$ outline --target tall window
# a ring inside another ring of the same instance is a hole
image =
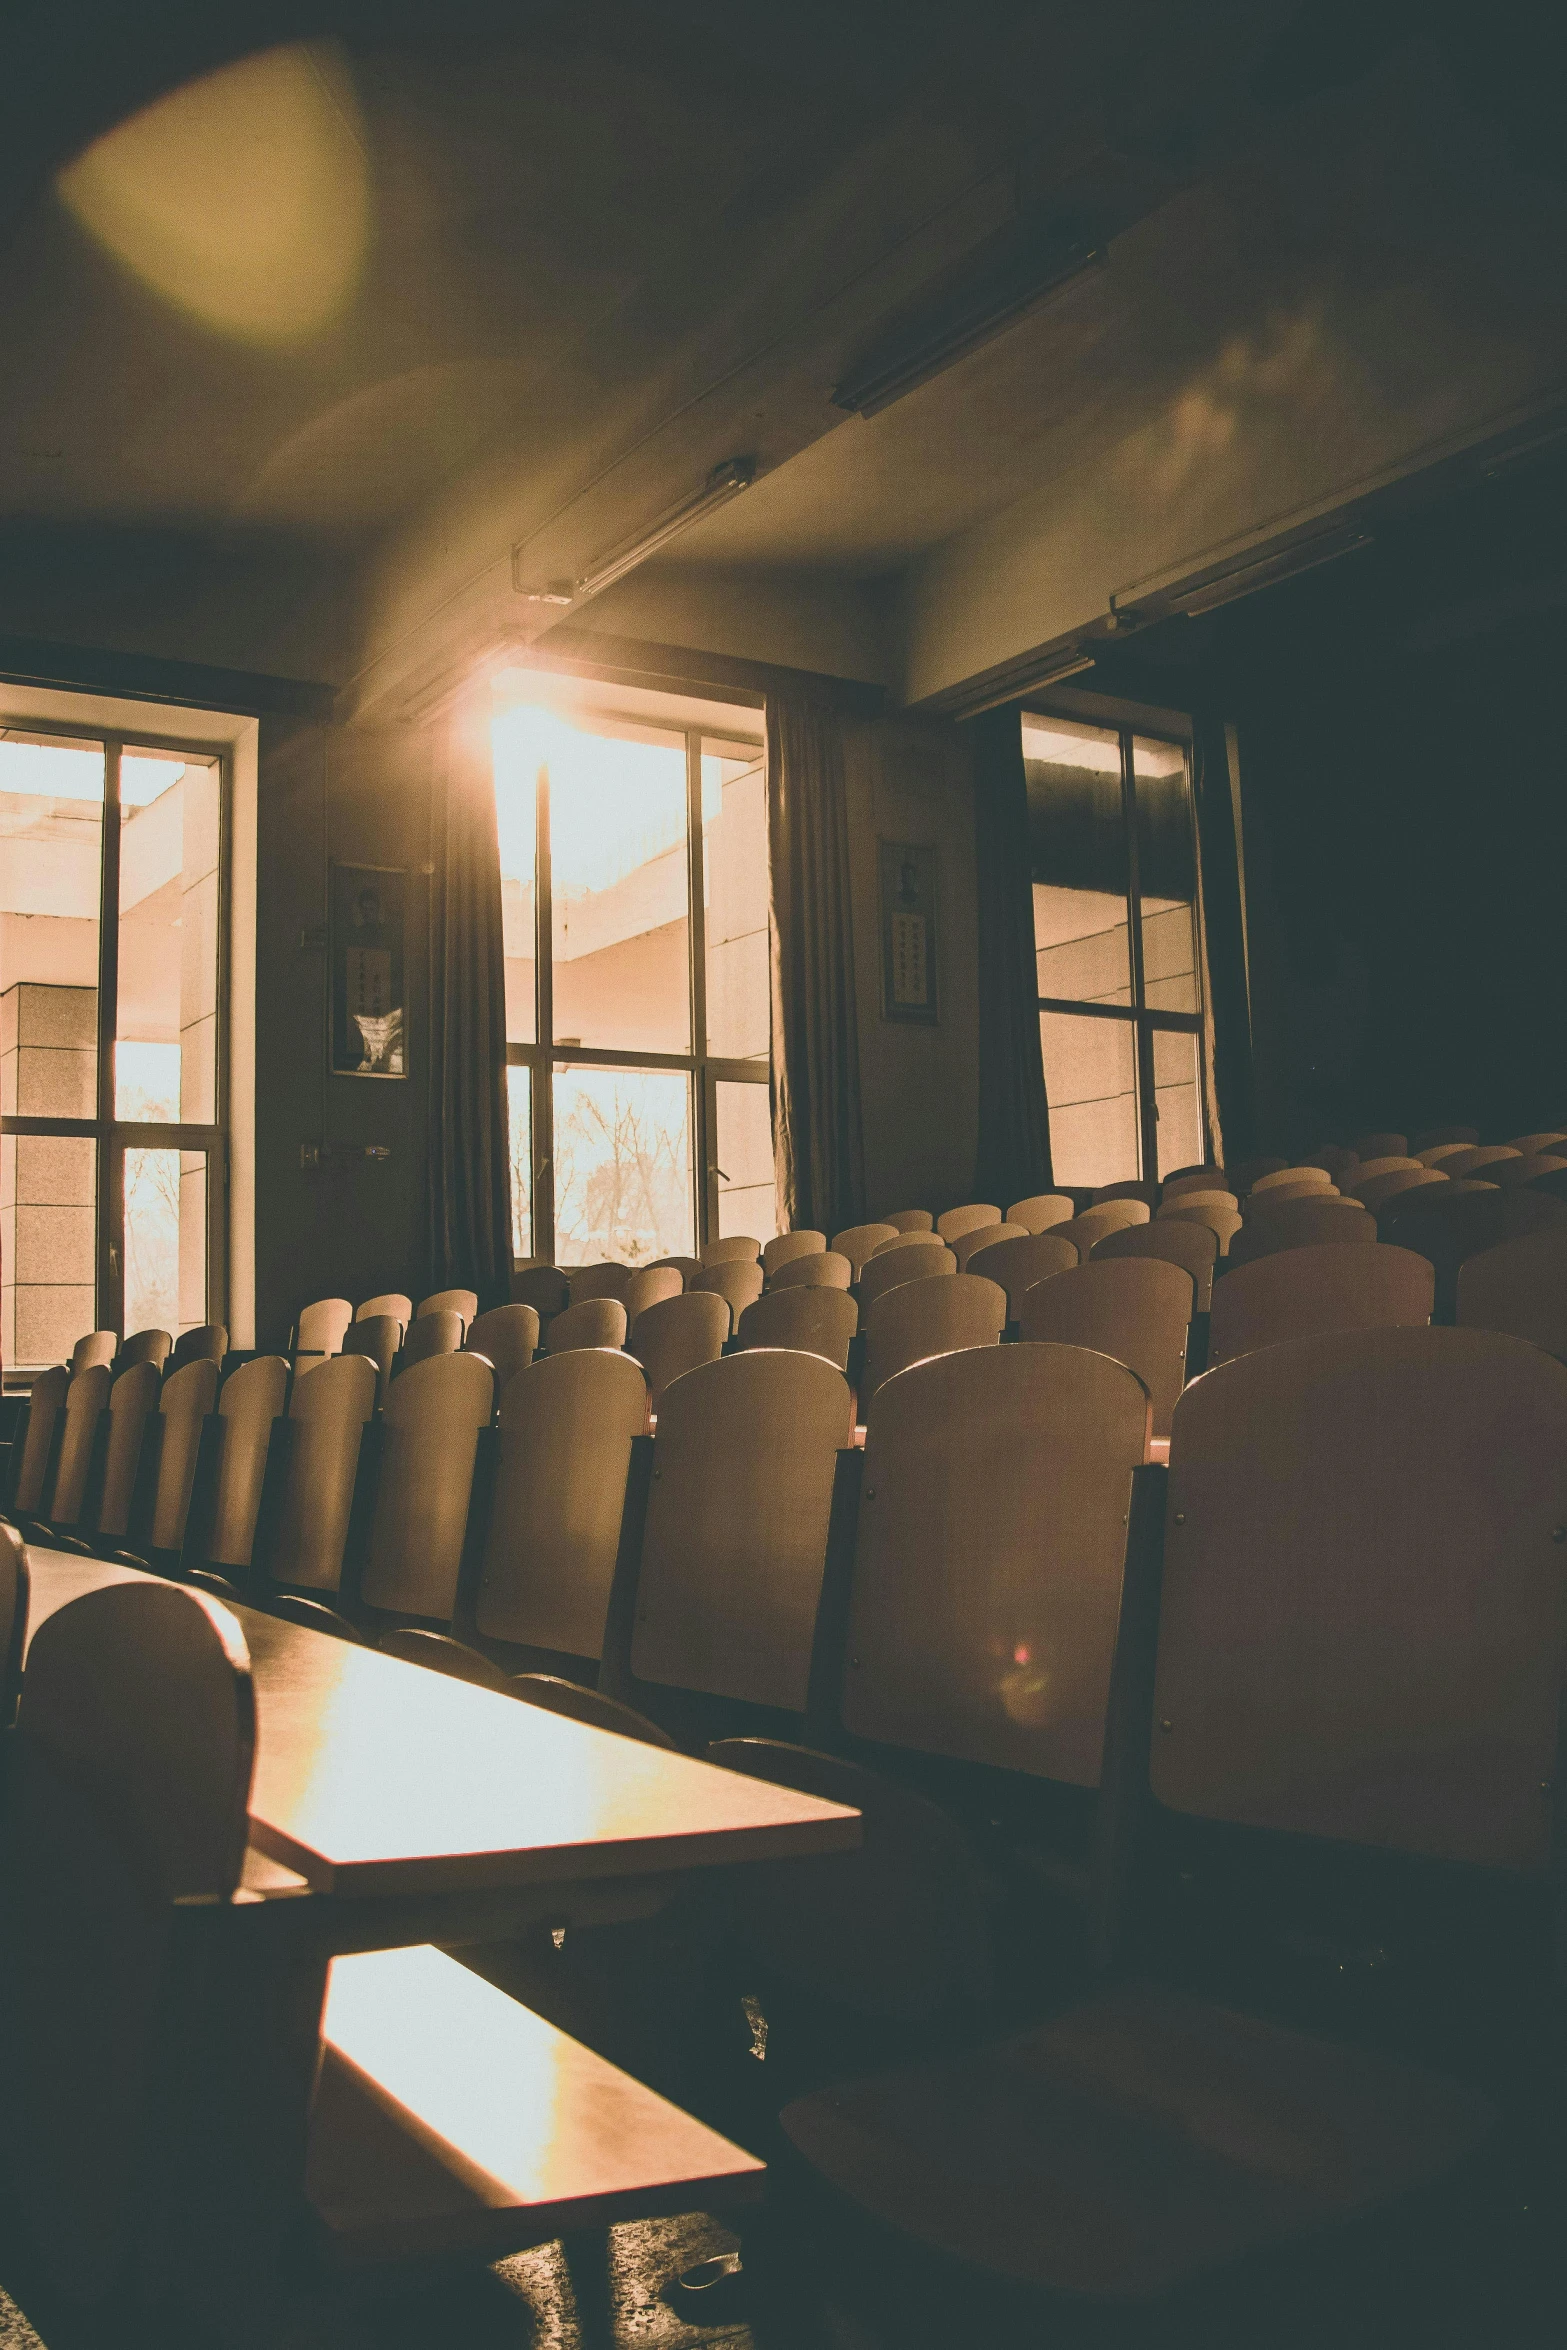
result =
[[[179,1332],[222,1317],[223,1075],[219,1010],[223,948],[224,766],[222,754],[122,736],[58,733],[0,722],[0,1247],[0,1335],[7,1368],[26,1372],[65,1358],[76,1338],[94,1326]]]
[[[606,1259],[633,1263],[693,1251],[704,1236],[776,1232],[771,1126],[767,850],[761,745],[738,731],[750,713],[736,711],[736,736],[520,700],[498,712],[492,733],[504,909],[515,1254],[576,1264]]]
[[[1141,1176],[1152,1180],[1205,1156],[1201,971],[1194,821],[1184,746],[1126,731],[1029,713],[1022,721],[1029,808],[1038,992],[1054,1173],[1065,1184],[1093,1186]]]

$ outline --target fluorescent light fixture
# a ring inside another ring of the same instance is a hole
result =
[[[729,459],[715,468],[699,489],[672,506],[641,531],[614,547],[573,580],[553,580],[538,586],[526,585],[522,567],[523,545],[513,548],[513,581],[517,592],[532,602],[568,607],[594,597],[642,563],[678,534],[709,514],[754,483],[756,468],[753,457]]]
[[[947,696],[936,697],[931,706],[965,720],[1017,701],[1021,696],[1054,685],[1094,667],[1096,656],[1074,645],[1062,648],[1052,655],[1038,654],[1022,656]]]
[[[1242,565],[1176,600],[1174,609],[1193,619],[1262,588],[1297,577],[1373,543],[1369,532],[1354,531],[1336,535],[1330,544],[1318,541]]]
[[[1006,329],[1034,307],[1106,258],[1102,245],[1086,235],[1065,233],[1058,227],[1052,232],[1030,234],[1024,245],[936,314],[906,328],[843,378],[829,396],[834,406],[866,418],[876,415]]]

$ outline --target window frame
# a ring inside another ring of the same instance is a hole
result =
[[[1190,1035],[1196,1039],[1200,1132],[1204,1160],[1211,1151],[1206,1042],[1205,953],[1199,841],[1190,738],[1125,715],[1100,715],[1042,705],[1020,709],[1019,728],[1029,719],[1066,719],[1116,733],[1119,748],[1122,816],[1126,843],[1129,1006],[1110,1005],[1039,995],[1036,1013],[1114,1020],[1133,1028],[1139,1166],[1130,1180],[1159,1182],[1158,1114],[1153,1038],[1158,1032]],[[1192,903],[1194,979],[1199,1008],[1189,1014],[1148,1007],[1146,1001],[1134,741],[1154,742],[1180,753],[1192,842],[1194,883]]]
[[[9,714],[0,703],[0,732],[101,746],[104,756],[103,828],[101,836],[97,1000],[97,1113],[90,1119],[5,1114],[4,1134],[92,1140],[95,1146],[95,1325],[129,1335],[124,1328],[124,1156],[127,1149],[157,1148],[204,1156],[206,1164],[206,1322],[226,1323],[228,1301],[227,1214],[230,1056],[231,898],[233,746],[226,742],[170,738],[160,733]],[[121,834],[120,761],[126,749],[186,754],[191,762],[213,762],[218,773],[219,811],[214,1123],[125,1121],[115,1116],[115,1052],[118,1011]],[[6,1364],[6,1379],[36,1367]]]
[[[707,1051],[707,950],[701,765],[704,745],[728,745],[761,765],[766,745],[754,736],[728,735],[717,725],[660,718],[646,711],[621,710],[606,700],[573,722],[600,720],[660,731],[684,739],[686,767],[688,986],[691,1050],[671,1053],[560,1045],[553,1037],[553,898],[550,859],[550,788],[547,766],[536,800],[534,981],[536,1042],[506,1042],[506,1068],[530,1070],[531,1255],[514,1258],[514,1266],[556,1262],[553,1079],[557,1069],[574,1067],[682,1072],[689,1078],[691,1169],[696,1251],[718,1232],[721,1182],[729,1180],[717,1160],[717,1085],[727,1081],[772,1086],[771,1036],[766,1060],[733,1059]]]

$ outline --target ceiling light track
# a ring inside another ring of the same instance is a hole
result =
[[[524,568],[525,542],[512,549],[513,584],[517,593],[532,603],[563,608],[581,605],[620,580],[678,535],[754,484],[757,463],[753,457],[737,457],[720,463],[697,490],[674,504],[636,534],[618,543],[575,577],[530,584]]]

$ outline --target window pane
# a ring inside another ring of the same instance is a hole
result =
[[[97,1112],[97,1007],[104,761],[101,745],[30,736],[20,730],[0,730],[0,1112],[16,1115],[93,1118]]]
[[[76,1340],[96,1326],[95,1289],[96,1145],[88,1138],[0,1135],[0,1351],[7,1369],[35,1370],[67,1359]]]
[[[533,1255],[531,1090],[531,1069],[513,1065],[507,1069],[509,1116],[509,1145],[512,1211],[512,1250],[518,1260]]]
[[[1197,978],[1194,902],[1196,895],[1195,844],[1186,761],[1182,747],[1134,737],[1133,754],[1146,1007],[1193,1012],[1200,1009]]]
[[[768,1060],[770,1050],[770,1023],[768,845],[763,761],[759,752],[740,752],[733,746],[706,744],[701,761],[704,850],[707,1027],[709,1052],[720,1058]]]
[[[1114,731],[1059,719],[1025,715],[1022,725],[1029,814],[1038,985],[1041,996],[1119,1004],[1130,1004],[1128,912],[1129,872],[1118,735]]]
[[[215,761],[189,759],[178,751],[127,750],[122,754],[118,974],[115,1068],[115,1112],[121,1119],[209,1124],[216,1121],[220,810],[220,769]]]
[[[178,1335],[181,1329],[182,1251],[182,1154],[174,1148],[127,1148],[124,1154],[124,1325],[126,1334],[150,1327]]]
[[[748,1235],[765,1242],[780,1230],[777,1207],[769,1085],[762,1083],[720,1082],[716,1086],[716,1162],[718,1173],[718,1236]]]
[[[526,722],[538,713],[514,709],[497,718],[491,730],[502,894],[506,996],[507,1039],[512,1042],[536,1042],[536,915],[537,779],[542,747]]]
[[[1204,1158],[1199,1039],[1194,1035],[1155,1030],[1152,1037],[1160,1179],[1177,1168],[1201,1164]]]
[[[1054,1180],[1072,1186],[1094,1186],[1138,1177],[1139,1171],[1135,1033],[1133,1023],[1045,1012],[1040,1019]]]
[[[556,1069],[553,1082],[555,1225],[555,1258],[565,1265],[607,1260],[633,1264],[693,1250],[695,1228],[689,1078],[684,1072],[568,1067]]]

